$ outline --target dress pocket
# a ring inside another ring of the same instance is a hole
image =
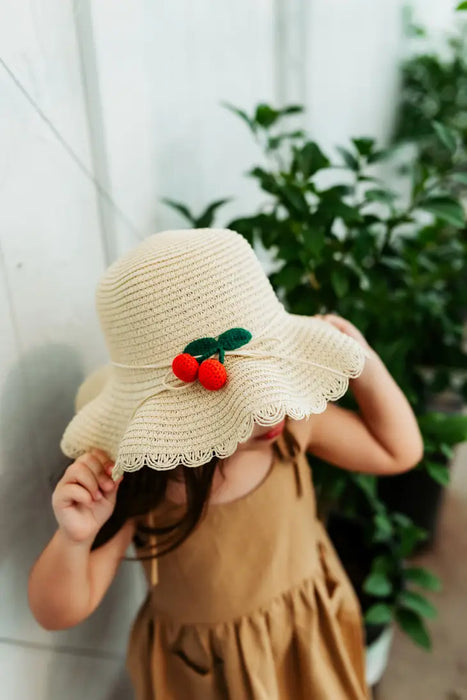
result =
[[[171,690],[173,700],[186,700],[190,698],[199,698],[203,700],[217,700],[228,696],[225,684],[223,662],[219,659],[200,656],[199,649],[191,647],[184,650],[175,646],[168,651],[166,668],[167,676],[167,685]]]
[[[360,679],[364,679],[364,645],[363,624],[360,603],[349,578],[325,529],[319,539],[318,546],[321,568],[328,596],[329,608],[339,629],[339,634],[342,646],[351,662],[354,669],[358,670]]]
[[[184,665],[200,676],[207,676],[211,671],[211,666],[201,665],[194,660],[189,657],[184,651],[180,649],[181,650],[172,650],[172,654],[182,661]]]
[[[342,579],[337,575],[335,570],[330,564],[327,547],[322,541],[318,541],[317,547],[323,584],[326,592],[329,605],[333,612],[336,614],[342,603]]]
[[[347,616],[351,616],[361,624],[361,611],[358,599],[351,582],[324,527],[320,523],[320,532],[318,538],[318,549],[321,568],[329,599],[335,612],[340,611]]]

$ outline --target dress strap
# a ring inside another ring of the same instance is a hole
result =
[[[294,471],[296,486],[297,497],[300,499],[303,493],[302,472],[300,461],[301,459],[305,458],[301,451],[294,457],[290,453],[285,443],[284,436],[281,434],[276,442],[280,454],[283,460],[291,460]]]
[[[301,498],[303,493],[302,472],[300,462],[300,454],[292,458],[292,461],[295,475],[297,498]]]
[[[158,563],[157,559],[154,555],[151,560],[150,577],[151,586],[155,586],[158,582]],[[150,535],[150,549],[153,554],[155,554],[157,544],[156,535]],[[155,520],[153,511],[149,511],[149,523],[151,527],[155,527]]]

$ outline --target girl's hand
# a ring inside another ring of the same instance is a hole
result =
[[[317,315],[314,317],[329,323],[334,326],[340,331],[348,335],[354,339],[367,350],[372,350],[364,337],[361,333],[352,323],[341,317],[335,314],[326,314],[324,315]]]
[[[59,527],[68,539],[76,543],[92,542],[102,526],[110,517],[114,509],[118,487],[124,476],[115,482],[111,478],[110,474],[114,465],[106,453],[98,449],[93,449],[78,458],[75,462],[68,467],[63,476],[56,486],[52,496],[52,505]]]

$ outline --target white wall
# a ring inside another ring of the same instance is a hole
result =
[[[461,19],[467,16],[465,12],[456,13],[454,10],[460,4],[460,0],[412,0],[411,5],[413,8],[414,19],[429,31],[431,35],[437,35],[441,36],[453,30],[459,23]]]
[[[182,0],[167,2],[118,2],[118,8],[112,0],[105,0],[92,6],[98,70],[112,191],[144,235],[168,227],[181,225],[181,219],[160,202],[161,196],[184,200],[196,210],[214,199],[225,196],[247,197],[250,188],[238,177],[250,164],[255,152],[242,124],[219,104],[224,100],[250,108],[259,100],[274,100],[274,4],[268,1],[240,0],[236,3]],[[119,251],[134,243],[134,237],[125,224],[115,221]]]
[[[244,124],[220,107],[223,99],[248,110],[263,99],[275,104],[299,102],[307,107],[304,123],[314,138],[334,155],[333,146],[345,143],[351,136],[372,135],[384,141],[388,136],[398,80],[397,65],[401,36],[401,0],[380,0],[375,4],[364,0],[275,0],[240,0],[236,3],[181,0],[157,3],[102,0],[92,5],[94,37],[112,193],[143,234],[186,223],[158,200],[164,196],[184,201],[196,211],[217,198],[231,195],[236,199],[221,212],[218,221],[223,224],[238,213],[254,209],[259,200],[255,185],[243,176],[260,154]],[[132,245],[134,236],[126,225],[115,221],[118,251]]]
[[[55,700],[128,698],[130,693],[122,663],[129,627],[145,589],[140,570],[125,562],[100,608],[89,620],[73,630],[51,634],[38,626],[27,607],[26,584],[31,565],[55,530],[49,480],[65,463],[58,449],[59,438],[71,414],[74,393],[84,374],[107,357],[94,312],[94,288],[99,275],[109,261],[150,232],[184,223],[159,201],[163,195],[184,201],[197,210],[221,195],[236,197],[218,221],[257,205],[258,194],[243,174],[253,163],[258,153],[244,125],[219,105],[223,99],[250,110],[259,101],[306,103],[308,110],[305,121],[315,139],[329,148],[353,135],[387,135],[397,77],[396,60],[399,42],[398,0],[336,0],[216,0],[118,0],[31,0],[2,7],[0,56],[81,161],[79,166],[0,63],[0,460],[0,554],[0,683],[6,700]],[[91,171],[119,207],[119,213],[97,190],[81,168]]]
[[[344,146],[350,137],[370,136],[383,140],[388,137],[393,113],[391,107],[394,103],[398,86],[398,75],[396,67],[401,48],[401,0],[379,0],[373,3],[366,0],[354,0],[350,2],[339,0],[317,0],[311,2],[308,13],[307,69],[307,104],[309,111],[309,126],[317,140],[328,150],[338,144]]]
[[[94,285],[105,264],[95,189],[82,173],[6,71],[0,66],[0,373],[0,591],[0,695],[7,700],[35,699],[40,700],[129,697],[128,682],[121,674],[123,641],[136,604],[135,569],[124,568],[101,609],[79,628],[57,633],[46,632],[36,622],[27,606],[27,578],[30,567],[55,530],[49,478],[67,463],[57,447],[65,422],[71,417],[73,394],[84,373],[105,357],[94,311]],[[1,57],[79,155],[86,167],[91,167],[88,126],[71,4],[62,0],[32,1],[3,6],[0,27]],[[134,597],[126,600],[130,588]]]

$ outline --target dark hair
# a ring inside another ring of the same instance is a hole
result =
[[[218,457],[213,457],[209,462],[196,468],[184,467],[183,476],[186,492],[186,506],[181,516],[174,522],[157,525],[153,527],[137,521],[137,525],[133,540],[136,547],[141,548],[146,546],[151,535],[158,535],[157,550],[148,556],[124,557],[125,560],[138,560],[158,557],[173,550],[184,542],[200,523],[205,513],[211,490],[215,470],[220,461]],[[168,481],[174,479],[173,470],[161,471],[146,466],[135,472],[126,474],[119,487],[114,511],[109,519],[98,532],[92,545],[91,551],[101,546],[114,536],[129,518],[146,515],[152,510],[164,502]],[[293,459],[299,451],[298,442],[288,427],[286,418],[283,436],[287,450]],[[277,443],[272,443],[276,456],[280,455]],[[220,467],[222,474],[222,463]]]

